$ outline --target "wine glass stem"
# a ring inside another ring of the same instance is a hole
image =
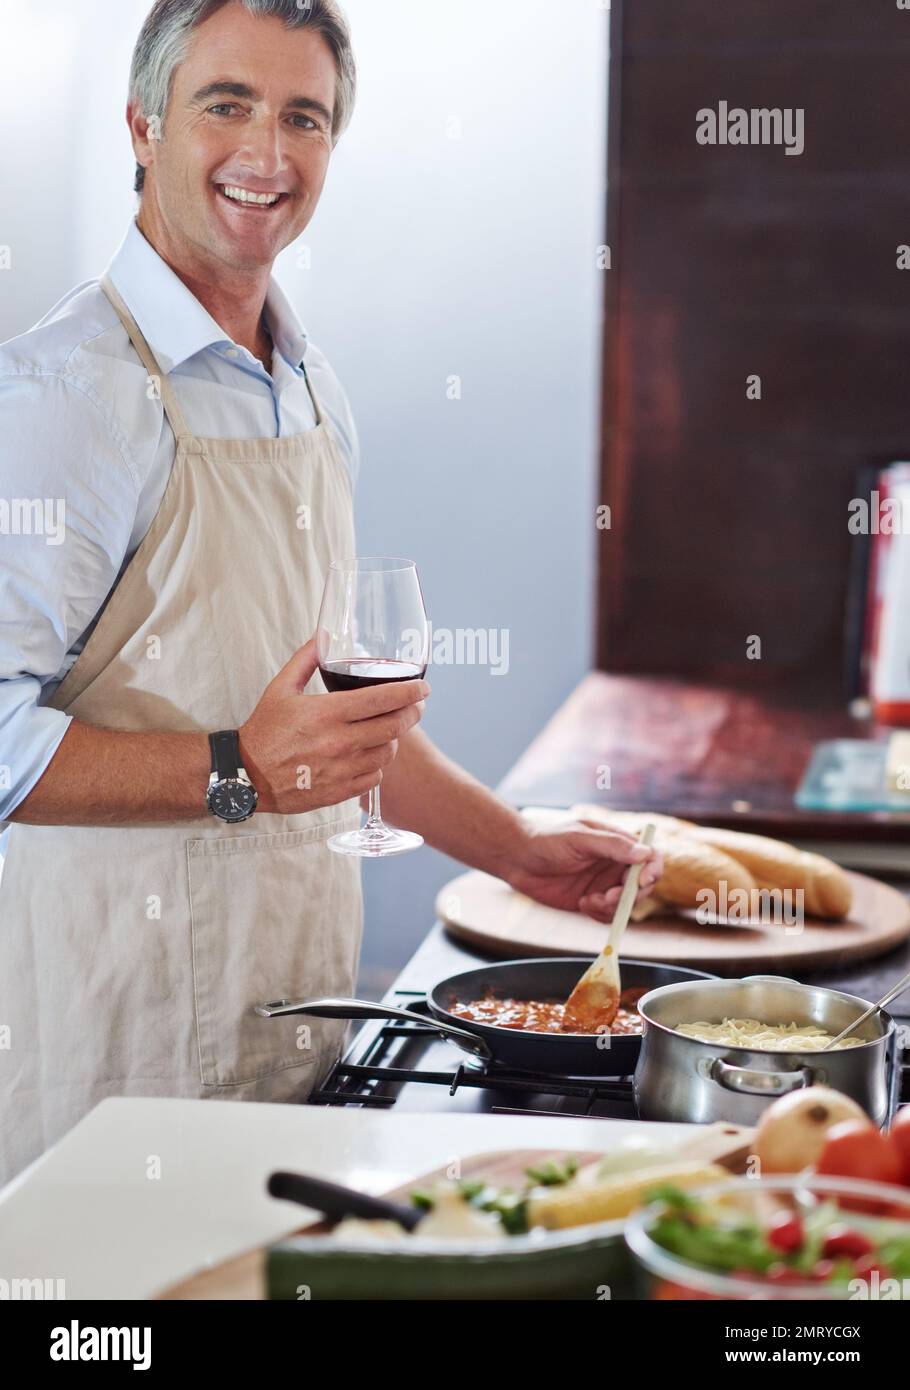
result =
[[[364,829],[381,828],[382,826],[380,800],[380,788],[378,784],[369,791],[368,816]]]

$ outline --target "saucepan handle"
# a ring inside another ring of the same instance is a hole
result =
[[[804,1067],[785,1072],[768,1072],[731,1065],[720,1058],[715,1058],[709,1068],[709,1077],[728,1090],[744,1094],[766,1097],[776,1097],[810,1086],[813,1080],[811,1069]]]
[[[255,1006],[255,1013],[264,1019],[299,1014],[320,1017],[347,1019],[398,1019],[430,1028],[451,1039],[464,1049],[486,1060],[491,1060],[491,1050],[483,1038],[470,1032],[411,1011],[372,1001],[328,997],[299,1001],[278,1000]]]

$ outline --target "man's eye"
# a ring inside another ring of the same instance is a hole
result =
[[[233,103],[220,103],[209,108],[210,113],[217,114],[227,114],[237,109]]]
[[[292,117],[292,121],[297,129],[318,129],[317,123],[311,118],[301,114],[299,114]],[[306,122],[302,125],[297,123],[299,122]]]

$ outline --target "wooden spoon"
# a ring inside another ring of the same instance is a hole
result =
[[[621,995],[621,983],[619,965],[619,945],[635,901],[641,871],[644,861],[633,864],[626,878],[618,906],[611,925],[607,943],[602,952],[587,969],[572,991],[566,1003],[562,1027],[563,1032],[595,1033],[609,1028],[617,1014]],[[652,846],[656,828],[654,823],[648,822],[641,831],[640,842],[648,847]]]

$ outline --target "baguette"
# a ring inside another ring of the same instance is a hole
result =
[[[839,866],[820,855],[798,849],[781,841],[744,832],[708,827],[694,827],[687,834],[700,843],[712,846],[732,856],[750,872],[759,888],[803,890],[805,913],[818,918],[841,919],[849,915],[852,899],[852,891],[849,878]]]
[[[728,895],[739,889],[749,894],[758,886],[747,867],[722,849],[694,839],[688,824],[663,815],[614,811],[590,806],[572,807],[572,814],[597,828],[614,828],[637,834],[648,820],[656,824],[655,845],[663,856],[664,868],[660,879],[646,900],[638,904],[632,915],[636,921],[667,904],[684,909],[694,909],[701,905],[700,893],[707,889],[719,895],[721,883],[725,883]]]
[[[593,805],[573,806],[571,814],[591,825],[618,828],[636,836],[649,819],[657,825],[656,844],[664,856],[665,870],[651,895],[633,910],[633,920],[639,920],[667,904],[682,908],[698,906],[695,894],[700,889],[718,890],[720,881],[725,879],[729,892],[735,888],[803,891],[806,915],[839,921],[849,914],[853,892],[848,875],[832,861],[769,837],[706,826],[657,813],[618,811]],[[706,850],[715,851],[719,858],[704,854]]]
[[[695,828],[695,823],[661,813],[618,810],[594,804],[579,804],[571,807],[571,814],[582,820],[595,823],[599,827],[611,825],[630,834],[639,835],[644,826],[649,822],[654,823],[659,833],[672,834],[683,833]]]

